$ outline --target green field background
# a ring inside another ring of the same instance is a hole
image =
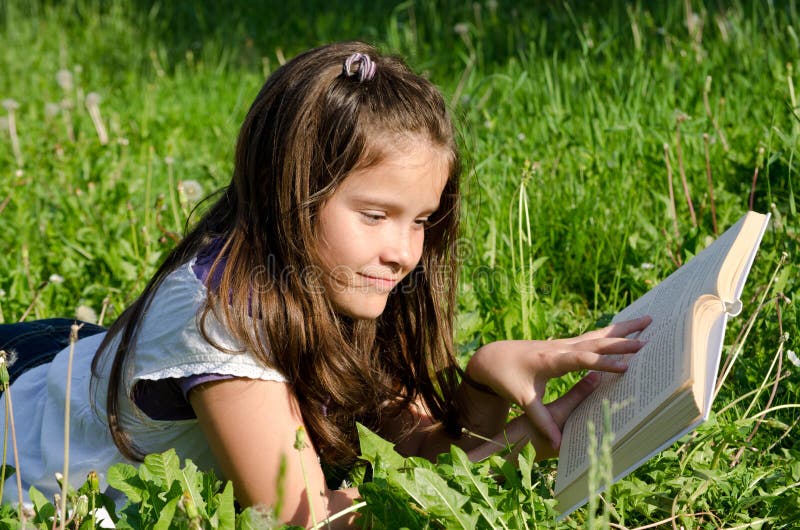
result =
[[[462,151],[466,163],[457,339],[464,359],[482,342],[510,338],[548,338],[576,334],[601,324],[692,256],[750,208],[774,215],[743,297],[745,311],[729,325],[724,356],[738,359],[714,406],[720,412],[685,454],[677,449],[657,458],[612,490],[610,520],[624,528],[669,519],[690,528],[791,527],[800,520],[798,437],[800,367],[792,363],[798,328],[798,221],[795,189],[800,185],[800,5],[795,2],[602,2],[408,1],[202,2],[0,1],[0,193],[0,321],[95,314],[107,324],[139,293],[157,264],[204,205],[194,194],[209,195],[229,182],[236,131],[268,73],[300,51],[332,41],[362,39],[398,55],[441,88],[457,120]],[[85,102],[93,92],[109,142],[102,144]],[[552,463],[542,464],[540,492],[545,498],[552,479]],[[674,180],[676,217],[671,214],[667,166]],[[569,387],[574,377],[550,384],[552,397]],[[681,182],[684,174],[696,218],[693,222]],[[585,509],[564,525],[580,527],[588,516]],[[59,71],[71,73],[72,87],[59,86]]]

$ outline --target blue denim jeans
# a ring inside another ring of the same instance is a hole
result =
[[[83,324],[78,333],[79,339],[105,331],[103,327],[70,319],[60,318],[54,318],[27,322],[0,325],[0,350],[4,350],[16,358],[15,362],[9,366],[10,382],[13,383],[22,373],[36,366],[50,362],[57,353],[69,345],[70,332],[73,323]]]

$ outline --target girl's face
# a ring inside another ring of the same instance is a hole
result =
[[[320,254],[324,276],[323,280],[327,295],[337,310],[353,318],[374,319],[382,313],[391,290],[415,268],[421,258],[427,219],[437,210],[449,171],[448,152],[420,138],[413,138],[388,148],[387,154],[379,164],[349,174],[320,210],[319,217]]]

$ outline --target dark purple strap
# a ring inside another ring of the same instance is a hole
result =
[[[193,375],[181,378],[170,378],[159,380],[141,380],[134,386],[134,401],[139,409],[152,419],[159,421],[177,421],[197,418],[189,402],[188,397],[189,391],[202,384],[235,378],[235,376],[223,374],[209,373]]]
[[[199,251],[192,268],[195,275],[200,282],[204,284],[206,283],[211,267],[224,245],[224,241],[221,237],[215,239],[213,242]],[[222,260],[215,270],[210,284],[212,288],[216,288],[219,284],[225,267],[226,260],[226,256],[223,256]]]

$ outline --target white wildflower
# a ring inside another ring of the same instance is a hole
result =
[[[794,350],[787,350],[787,357],[789,361],[793,364],[798,367],[800,367],[800,360]]]
[[[0,298],[2,298],[6,296],[6,291],[4,289],[0,289]]]
[[[78,320],[94,324],[97,323],[98,317],[94,309],[85,305],[81,305],[76,308],[75,316]]]
[[[55,103],[49,102],[45,104],[45,115],[49,118],[54,117],[59,114],[60,110],[60,106]]]
[[[10,367],[14,365],[18,359],[18,355],[16,351],[14,350],[9,350],[5,351],[5,360],[8,367]]]
[[[646,270],[650,270],[654,269],[655,265],[653,263],[647,262],[643,262],[640,266],[641,269]]]
[[[20,178],[24,175],[24,171],[21,169],[17,169],[15,172],[15,176],[18,178]]]
[[[201,184],[194,180],[186,180],[179,183],[179,190],[188,202],[195,203],[199,201],[203,196],[203,189]]]
[[[455,33],[459,35],[465,35],[469,33],[469,25],[466,23],[461,22],[463,23],[459,23],[455,24],[454,29],[453,27]]]
[[[95,92],[91,92],[86,95],[85,102],[86,106],[94,106],[98,105],[101,101],[101,96]]]
[[[49,282],[55,284],[60,284],[64,282],[64,278],[60,275],[56,274],[51,274],[49,278]]]
[[[88,495],[82,494],[76,499],[75,504],[74,511],[74,515],[77,519],[81,519],[85,518],[88,514],[89,510],[89,504]]]
[[[521,132],[517,134],[517,139],[520,141],[522,141],[526,139],[526,135],[523,133]]]
[[[168,156],[164,158],[164,162],[169,166],[173,165],[175,161],[173,157],[172,156]]]
[[[9,99],[6,99],[2,100],[2,105],[7,111],[12,112],[18,109],[19,107],[19,103],[13,99],[7,98]]]
[[[690,33],[694,34],[698,32],[698,29],[701,29],[703,22],[699,14],[693,12],[689,18],[688,17],[687,24]]]
[[[56,80],[59,86],[66,92],[70,92],[73,88],[73,75],[69,70],[63,69],[56,72]]]

